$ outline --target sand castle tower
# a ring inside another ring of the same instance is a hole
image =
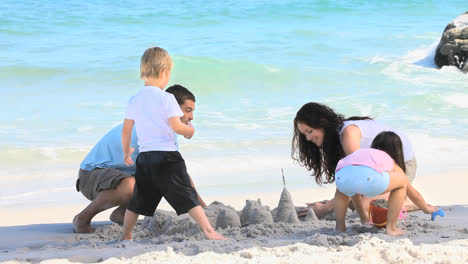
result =
[[[269,224],[273,223],[273,218],[270,210],[268,206],[261,206],[253,208],[249,215],[248,222],[249,225],[260,224]]]
[[[211,204],[204,208],[206,214],[210,223],[213,227],[216,227],[218,214],[226,207],[224,204],[218,201],[215,201],[211,203]]]
[[[309,207],[307,213],[306,217],[304,219],[305,222],[312,222],[319,221],[319,220],[312,208]]]
[[[259,198],[257,201],[253,200],[246,200],[246,204],[242,210],[240,218],[241,224],[243,226],[245,226],[249,224],[249,217],[251,213],[254,209],[255,208],[262,206],[261,200]]]
[[[290,194],[286,188],[283,188],[277,210],[274,220],[276,222],[298,223],[299,223],[299,220]]]
[[[241,217],[240,218],[242,226],[258,224],[273,223],[273,218],[270,210],[268,206],[263,206],[260,199],[256,200],[258,201],[252,200],[246,200],[246,204],[243,209],[241,213]]]
[[[217,217],[216,224],[216,228],[220,228],[224,229],[230,227],[241,227],[241,223],[240,218],[237,212],[234,208],[228,206],[224,206],[226,207],[220,211]]]

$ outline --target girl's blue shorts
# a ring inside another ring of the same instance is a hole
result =
[[[387,188],[389,184],[390,180],[390,176],[388,172],[384,172],[380,173],[372,168],[362,165],[349,165],[342,168],[337,172],[335,174],[336,185],[338,190],[348,196],[354,196],[355,194],[359,194],[364,195],[368,197],[373,197],[383,193]]]

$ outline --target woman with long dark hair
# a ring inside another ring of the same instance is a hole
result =
[[[416,160],[413,152],[411,143],[405,135],[367,116],[346,118],[342,115],[334,112],[334,110],[327,106],[319,103],[312,102],[306,104],[299,109],[294,120],[294,135],[292,141],[291,155],[293,159],[310,171],[318,184],[334,183],[335,179],[335,172],[336,166],[339,160],[360,148],[370,148],[373,140],[380,133],[384,131],[393,131],[400,137],[403,143],[404,160],[406,169],[405,173],[411,183],[415,177],[416,167]],[[313,208],[317,216],[321,217],[334,209],[334,199],[329,201],[307,204]],[[404,204],[408,211],[418,209],[410,202]],[[304,215],[304,211],[299,211],[300,216]],[[369,205],[364,202],[364,207]]]

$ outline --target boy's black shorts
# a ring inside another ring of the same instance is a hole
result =
[[[186,169],[185,162],[178,151],[151,151],[139,153],[136,162],[135,185],[133,195],[127,208],[134,213],[152,217],[163,196],[175,210],[178,215],[183,214],[200,204],[198,199],[196,190],[192,187],[190,179]]]

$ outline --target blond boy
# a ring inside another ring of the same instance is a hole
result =
[[[140,214],[152,216],[163,196],[175,210],[178,215],[188,212],[193,219],[197,222],[208,239],[226,239],[213,229],[204,212],[197,197],[197,193],[191,184],[184,161],[177,149],[174,132],[188,138],[193,137],[194,129],[190,123],[184,124],[180,119],[183,114],[176,100],[173,95],[163,91],[170,78],[172,67],[172,59],[164,49],[157,47],[146,49],[141,59],[140,69],[141,77],[146,85],[133,97],[129,100],[122,130],[122,143],[125,163],[132,166],[134,162],[131,157],[133,150],[130,146],[132,131],[134,124],[138,138],[139,154],[136,160],[135,188],[124,217],[124,225],[121,240],[131,240],[133,229]]]

